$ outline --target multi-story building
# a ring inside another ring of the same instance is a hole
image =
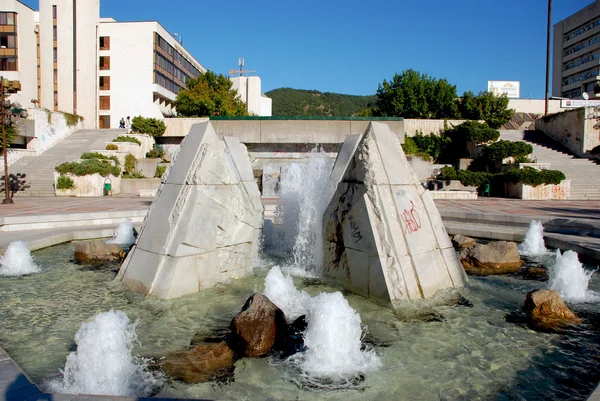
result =
[[[599,91],[595,88],[600,78],[600,0],[598,0],[567,18],[554,25],[552,94],[557,97],[574,98],[581,97],[585,91],[592,97]]]
[[[178,92],[190,77],[196,77],[206,69],[167,31],[157,21],[129,22],[118,22],[111,18],[99,18],[99,0],[39,0],[39,11],[33,10],[17,0],[0,0],[0,75],[12,80],[19,79],[23,90],[10,98],[26,107],[38,107],[77,114],[84,117],[84,128],[117,128],[121,118],[138,116],[160,118],[174,114],[173,103]]]

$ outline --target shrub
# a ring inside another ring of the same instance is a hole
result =
[[[58,177],[56,185],[56,189],[61,190],[63,190],[74,189],[75,187],[74,181],[69,177],[65,175],[62,174]]]
[[[593,149],[588,152],[593,155],[597,155],[600,154],[600,145],[593,148]]]
[[[108,150],[118,150],[118,146],[112,143],[108,143],[110,144],[107,144],[105,149]]]
[[[461,183],[466,186],[474,186],[478,187],[487,181],[491,179],[494,175],[486,172],[477,172],[465,170],[461,170],[457,171],[452,167],[445,166],[441,169],[440,173],[437,178],[441,180],[460,180]]]
[[[165,153],[163,147],[160,145],[156,145],[156,143],[153,147],[153,149],[146,153],[146,158],[163,158]]]
[[[131,175],[138,171],[137,170],[138,161],[137,160],[132,154],[128,154],[125,158],[124,169],[124,174]]]
[[[563,172],[556,170],[537,170],[531,167],[526,167],[522,169],[513,168],[508,170],[504,173],[499,175],[501,180],[505,182],[520,183],[533,186],[551,184],[559,184],[566,178]]]
[[[145,118],[141,116],[137,116],[132,119],[131,127],[133,132],[149,134],[155,137],[162,136],[166,130],[166,126],[163,121],[157,119],[151,118]]]
[[[71,127],[76,126],[80,121],[81,123],[84,119],[83,117],[75,114],[64,112],[62,112],[65,118],[67,126]]]
[[[120,167],[114,166],[106,160],[96,159],[89,159],[79,162],[67,162],[61,164],[54,169],[61,174],[67,174],[69,173],[78,176],[83,176],[97,173],[104,177],[111,175],[117,176],[120,175]]]
[[[108,156],[101,154],[97,152],[84,152],[80,157],[80,159],[93,159],[108,160],[112,160],[114,161],[116,166],[120,166],[119,158],[115,155]]]
[[[490,160],[502,160],[509,157],[517,158],[529,155],[533,152],[533,147],[525,142],[519,141],[516,142],[501,140],[490,145],[484,148],[482,156]]]
[[[449,137],[436,135],[432,133],[428,135],[423,135],[422,133],[418,133],[413,137],[405,136],[405,141],[402,145],[404,152],[408,155],[415,155],[427,161],[433,160],[437,160],[442,151],[446,148],[450,141]]]
[[[126,173],[123,174],[122,178],[127,179],[136,179],[145,178],[145,177],[142,173],[138,171],[134,171],[134,172],[130,174]]]
[[[141,145],[141,141],[140,141],[136,138],[129,136],[119,136],[112,141],[115,142],[125,142],[136,143],[139,145]]]
[[[417,147],[415,142],[413,138],[406,135],[405,136],[404,143],[401,145],[405,154],[410,155],[411,155],[415,154],[419,152],[419,148]]]
[[[162,177],[165,172],[167,168],[167,165],[163,165],[165,164],[161,165],[157,165],[156,171],[155,173],[155,177],[160,178]]]
[[[464,142],[471,141],[479,144],[497,140],[500,136],[499,131],[488,126],[488,123],[481,123],[477,121],[467,121],[445,132],[450,135],[453,142],[457,140]]]

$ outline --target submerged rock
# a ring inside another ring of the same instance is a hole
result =
[[[162,364],[162,368],[167,375],[173,379],[183,381],[189,384],[201,383],[220,379],[226,377],[233,371],[235,359],[235,354],[225,342],[211,344],[202,344],[188,350],[174,353],[167,356]]]
[[[460,250],[463,249],[469,248],[476,245],[476,241],[472,238],[458,234],[456,234],[452,239],[452,243],[456,249]]]
[[[253,294],[246,302],[241,311],[233,320],[231,324],[231,345],[234,350],[239,356],[256,357],[260,357],[266,355],[272,348],[278,339],[285,335],[286,331],[286,324],[285,317],[282,311],[265,296],[261,294]]]
[[[477,275],[488,275],[513,273],[519,270],[523,264],[518,249],[517,244],[513,242],[499,241],[488,244],[477,244],[460,252],[460,260],[467,273]]]
[[[541,289],[528,292],[526,298],[524,305],[524,309],[529,322],[539,326],[551,328],[557,326],[579,323],[580,319],[566,306],[558,291]]]
[[[107,244],[103,240],[96,241],[77,243],[74,254],[75,260],[80,263],[86,263],[109,262],[113,261],[118,262],[125,256],[125,253],[119,244]]]

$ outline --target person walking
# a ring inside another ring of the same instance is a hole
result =
[[[125,124],[125,128],[127,129],[127,133],[129,133],[131,128],[131,123],[130,116],[127,116],[127,118]]]

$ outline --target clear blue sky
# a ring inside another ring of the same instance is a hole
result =
[[[218,1],[188,0],[101,0],[101,16],[114,18],[120,21],[157,20],[171,33],[176,32],[182,36],[184,45],[204,66],[222,74],[236,67],[238,58],[244,57],[246,69],[255,70],[262,80],[263,92],[280,87],[289,87],[361,95],[375,94],[379,83],[406,69],[412,68],[438,78],[445,78],[456,85],[459,94],[466,90],[477,92],[486,89],[488,80],[521,80],[521,97],[543,98],[545,87],[545,59],[547,12],[547,0],[450,0],[372,0],[368,1],[348,0],[295,1],[279,0],[240,0]],[[553,25],[594,1],[588,0],[553,0]],[[38,0],[22,0],[26,4],[38,10]]]

